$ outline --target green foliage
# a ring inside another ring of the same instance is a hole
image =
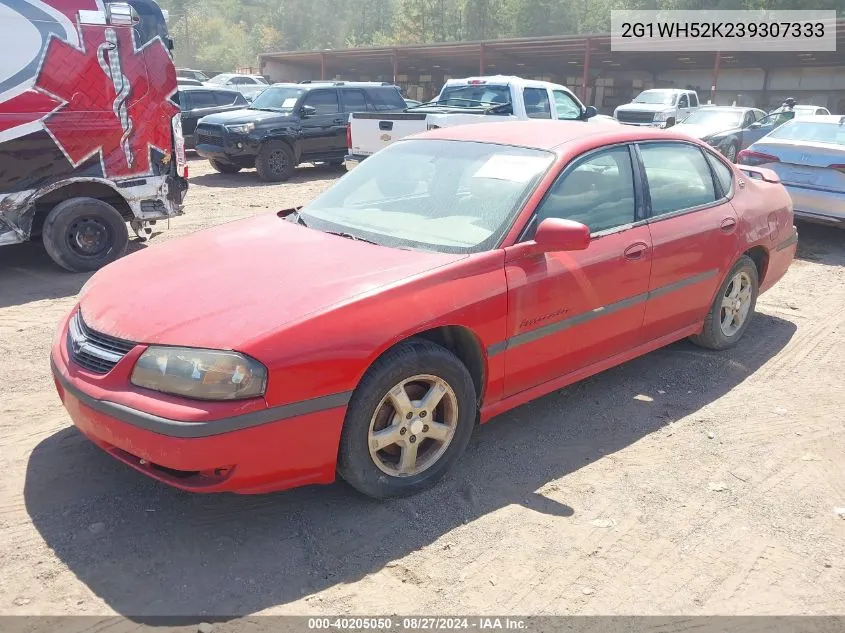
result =
[[[170,30],[177,44],[175,55],[178,65],[215,70],[229,70],[241,66],[256,66],[258,54],[266,51],[318,49],[491,39],[505,37],[520,37],[607,32],[610,27],[610,10],[615,9],[835,9],[845,15],[845,0],[160,0],[163,8],[170,10]]]

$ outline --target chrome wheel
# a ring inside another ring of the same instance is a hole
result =
[[[456,394],[450,385],[442,378],[426,374],[411,377],[394,386],[382,399],[376,408],[369,425],[368,442],[370,456],[377,467],[386,474],[396,477],[410,477],[421,473],[435,464],[446,451],[454,437],[458,422],[459,409]]]
[[[734,336],[742,327],[748,316],[752,302],[753,290],[751,277],[746,272],[742,271],[734,275],[727,287],[722,299],[720,315],[720,324],[722,333],[727,337]]]
[[[728,160],[733,163],[736,161],[737,152],[736,145],[730,144],[725,155]]]

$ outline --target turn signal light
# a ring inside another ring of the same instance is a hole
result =
[[[352,148],[352,143],[351,126],[349,123],[346,128],[347,149],[351,150]]]
[[[769,163],[780,162],[780,159],[776,156],[763,153],[744,150],[737,155],[737,163],[752,166],[757,166]]]

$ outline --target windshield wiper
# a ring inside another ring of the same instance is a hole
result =
[[[248,109],[256,110],[259,111],[278,112],[282,112],[282,108],[273,108],[261,107],[249,106]]]
[[[335,231],[324,231],[325,233],[357,241],[365,242],[371,244],[377,244],[376,242],[357,236],[348,233]]]

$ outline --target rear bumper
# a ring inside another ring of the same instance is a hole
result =
[[[790,232],[779,237],[774,247],[769,252],[769,259],[765,275],[760,287],[760,293],[764,292],[769,289],[774,285],[786,274],[796,255],[798,242],[798,233],[797,228],[793,226]]]
[[[797,218],[832,224],[845,224],[845,194],[823,191],[798,185],[783,183],[793,200],[794,214]]]

